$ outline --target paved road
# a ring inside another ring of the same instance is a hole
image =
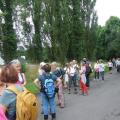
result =
[[[93,81],[91,82],[91,86],[89,94],[89,96],[84,96],[77,94],[70,94],[65,93],[65,97],[66,107],[63,109],[57,108],[57,120],[120,120],[120,74],[115,71],[113,71],[113,74],[107,74],[105,77],[105,81]],[[43,120],[43,118],[41,119]]]

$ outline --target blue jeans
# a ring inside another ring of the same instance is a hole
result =
[[[40,92],[37,94],[38,100],[41,104],[41,113],[43,113],[43,104],[42,93]]]
[[[55,113],[55,98],[53,97],[54,98],[50,98],[48,99],[46,95],[42,92],[41,94],[43,103],[43,109],[44,115],[48,115],[49,113],[49,105],[50,107],[50,113],[53,114]]]

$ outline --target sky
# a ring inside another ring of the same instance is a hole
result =
[[[111,17],[109,16],[116,16],[120,18],[120,0],[97,0],[95,9],[97,10],[98,20],[98,24],[104,26],[106,21]]]

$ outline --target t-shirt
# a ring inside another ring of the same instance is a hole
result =
[[[95,63],[94,68],[95,71],[98,72],[99,72],[99,64]]]
[[[111,67],[113,67],[113,63],[112,62],[108,62],[108,66]]]
[[[38,77],[40,78],[38,78],[41,83],[41,92],[44,92],[44,83],[46,79],[49,79],[47,78],[54,80],[52,81],[56,81],[57,80],[57,76],[53,75],[55,74],[50,73],[46,74],[48,73],[43,73],[43,74]]]
[[[10,91],[6,89],[5,89],[2,94],[0,98],[0,104],[7,107],[7,110],[6,115],[8,119],[9,120],[16,120],[16,94],[11,91]],[[23,91],[23,90],[22,86],[18,85],[16,85],[16,87],[19,91]]]
[[[58,77],[61,77],[62,75],[62,78],[65,73],[66,72],[62,69],[57,69],[52,73]]]
[[[99,66],[99,72],[103,72],[104,71],[104,67],[105,67],[103,63],[100,63]]]
[[[18,76],[18,80],[22,85],[24,83],[23,74],[24,73],[19,73]]]

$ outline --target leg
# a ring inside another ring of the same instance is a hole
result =
[[[50,108],[52,119],[55,119],[56,117],[55,104],[55,98],[50,98],[52,99],[49,99]]]
[[[43,105],[44,118],[44,120],[48,120],[48,103],[49,105],[48,99],[44,93],[42,93]]]
[[[76,85],[77,79],[76,78],[76,74],[75,74],[72,79],[73,79],[74,91],[76,94],[77,92],[77,83]]]
[[[69,89],[68,87],[69,91],[69,95],[70,94],[72,82],[72,76],[69,76]]]

